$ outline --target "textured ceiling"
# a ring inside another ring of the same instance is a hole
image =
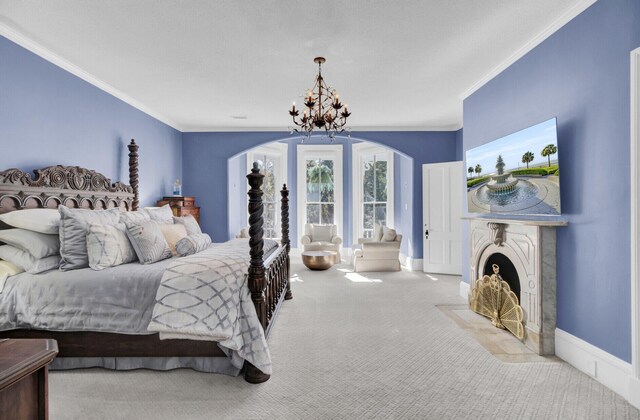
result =
[[[355,129],[458,129],[462,123],[462,95],[531,40],[585,2],[577,0],[407,0],[397,1],[345,0],[287,1],[265,0],[242,1],[114,0],[20,0],[0,0],[0,25],[54,54],[128,97],[155,116],[183,131],[285,129],[289,126],[288,107],[311,86],[317,70],[312,58],[318,54],[328,58],[322,71],[328,83],[337,89],[353,114],[349,124]],[[247,116],[239,120],[231,116]]]

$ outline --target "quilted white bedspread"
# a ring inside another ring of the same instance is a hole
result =
[[[151,321],[147,330],[160,333],[161,339],[171,339],[175,338],[218,341],[220,347],[231,359],[233,365],[240,368],[245,359],[267,375],[272,373],[270,354],[264,333],[251,299],[246,277],[250,259],[248,240],[217,244],[202,252],[173,261],[164,273],[157,293]],[[277,245],[272,241],[265,240],[265,251]]]

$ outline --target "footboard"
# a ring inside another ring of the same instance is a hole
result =
[[[266,335],[268,337],[274,324],[277,313],[283,300],[292,298],[290,283],[290,263],[289,254],[290,248],[289,231],[288,196],[289,192],[285,184],[282,189],[281,214],[282,235],[281,246],[264,262],[264,246],[262,186],[264,176],[259,171],[258,164],[254,163],[251,172],[247,177],[250,186],[248,207],[249,213],[249,240],[251,261],[248,272],[248,284],[256,311]],[[261,383],[269,379],[269,375],[263,373],[249,363],[245,362],[244,376],[247,381],[253,383]]]

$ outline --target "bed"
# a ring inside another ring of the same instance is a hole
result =
[[[48,300],[38,300],[41,314],[56,300],[65,300],[71,308],[75,302],[100,313],[100,307],[122,307],[106,322],[95,323],[89,318],[74,321],[49,319],[42,324],[0,323],[0,338],[51,338],[58,341],[59,353],[54,369],[98,366],[117,369],[148,368],[165,370],[177,367],[189,367],[199,370],[235,374],[239,373],[228,362],[229,358],[217,342],[198,339],[160,339],[159,334],[146,331],[160,275],[172,263],[173,259],[145,266],[134,263],[99,271],[84,269],[63,272],[53,271],[46,273],[49,285],[42,282],[42,275],[18,274],[22,290],[23,312],[29,310],[31,303],[29,293],[42,296],[48,293]],[[113,184],[103,174],[83,168],[57,165],[34,171],[35,178],[17,168],[0,172],[0,213],[32,208],[56,208],[61,204],[73,208],[100,209],[119,208],[123,211],[135,211],[139,208],[138,146],[133,139],[129,145],[129,185],[118,182]],[[247,177],[249,184],[249,239],[239,242],[212,245],[202,256],[226,250],[247,252],[249,256],[246,280],[247,297],[253,305],[266,340],[272,330],[279,310],[284,300],[292,298],[290,283],[288,192],[285,184],[281,192],[281,216],[282,238],[279,244],[263,238],[262,175],[255,164]],[[262,383],[271,377],[245,360],[242,369],[245,380],[251,383]],[[18,282],[8,282],[4,293],[0,294],[0,307],[9,307],[2,299],[17,299],[12,294]],[[0,221],[0,229],[9,228]]]

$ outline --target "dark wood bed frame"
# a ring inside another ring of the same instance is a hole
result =
[[[35,178],[17,168],[0,172],[0,213],[29,208],[56,208],[61,204],[75,208],[102,209],[118,207],[126,211],[139,209],[138,146],[132,139],[129,145],[129,185],[114,183],[100,173],[80,167],[62,166],[52,166],[34,171]],[[267,337],[273,328],[278,311],[283,301],[292,298],[290,283],[290,257],[288,188],[284,184],[281,194],[281,211],[282,239],[279,248],[264,261],[262,177],[256,163],[247,177],[249,185],[249,224],[250,264],[248,272],[248,284],[257,313]],[[158,334],[136,335],[83,331],[73,332],[62,332],[39,330],[0,331],[0,338],[51,338],[58,341],[59,357],[226,357],[216,342],[174,339],[170,340],[160,340]],[[251,383],[263,383],[270,378],[246,361],[244,368],[244,379]]]

